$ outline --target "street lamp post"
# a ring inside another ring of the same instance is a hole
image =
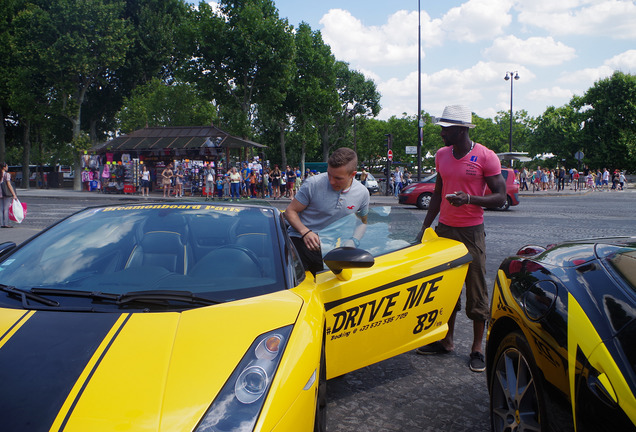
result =
[[[513,81],[520,79],[517,71],[511,72],[513,71],[507,71],[504,79],[507,81],[510,80],[510,121],[509,144],[509,152],[512,152],[512,143],[513,121]]]
[[[417,161],[418,165],[417,176],[417,182],[421,181],[422,161],[422,131],[423,123],[422,125],[421,102],[421,30],[420,7],[420,0],[418,0],[418,104],[417,117],[418,121],[417,130],[418,135],[417,140]]]
[[[351,114],[353,118],[353,127],[354,125],[353,134],[353,138],[354,152],[358,153],[357,152],[357,147],[356,126],[356,117],[358,105],[357,103],[353,108],[347,108],[346,111],[347,113],[351,113]]]

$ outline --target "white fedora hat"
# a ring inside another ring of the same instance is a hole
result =
[[[475,126],[472,122],[472,114],[469,108],[463,105],[450,105],[445,107],[441,118],[438,118],[435,124],[444,127],[458,126],[463,127],[474,128]]]

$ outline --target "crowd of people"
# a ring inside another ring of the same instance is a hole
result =
[[[552,168],[543,168],[539,165],[535,170],[524,167],[519,170],[515,169],[516,180],[518,183],[521,191],[525,190],[542,191],[554,190],[559,191],[563,190],[567,187],[571,190],[577,191],[580,190],[608,191],[612,190],[621,191],[626,187],[626,181],[625,172],[617,169],[612,174],[607,168],[592,170],[586,165],[581,171],[574,168],[567,169],[563,166]]]
[[[270,198],[277,199],[286,198],[293,199],[303,181],[308,177],[317,174],[307,169],[303,175],[298,167],[292,167],[288,165],[282,170],[277,164],[272,167],[264,167],[256,157],[251,163],[243,162],[240,169],[235,166],[227,170],[217,167],[210,163],[205,165],[203,173],[205,184],[202,194],[207,200],[221,199],[231,201],[252,198]],[[178,178],[176,184],[173,178],[179,176],[170,165],[160,174],[163,179],[164,196],[182,196],[178,193]],[[170,191],[173,187],[177,189],[175,192]]]

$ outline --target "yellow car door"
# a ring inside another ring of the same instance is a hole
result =
[[[425,234],[422,243],[376,257],[373,267],[352,269],[350,280],[340,280],[330,271],[319,273],[316,279],[318,289],[325,308],[326,324],[326,339],[325,344],[327,379],[332,378],[400,354],[444,337],[448,329],[447,323],[460,295],[471,258],[464,245],[455,241],[438,237],[431,228]]]

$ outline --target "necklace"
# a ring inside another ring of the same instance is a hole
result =
[[[471,141],[471,146],[468,152],[461,157],[463,157],[472,151],[474,147],[474,141]],[[462,158],[457,158],[455,155],[454,149],[454,145],[452,148],[452,152],[453,156],[457,159],[461,159]]]

